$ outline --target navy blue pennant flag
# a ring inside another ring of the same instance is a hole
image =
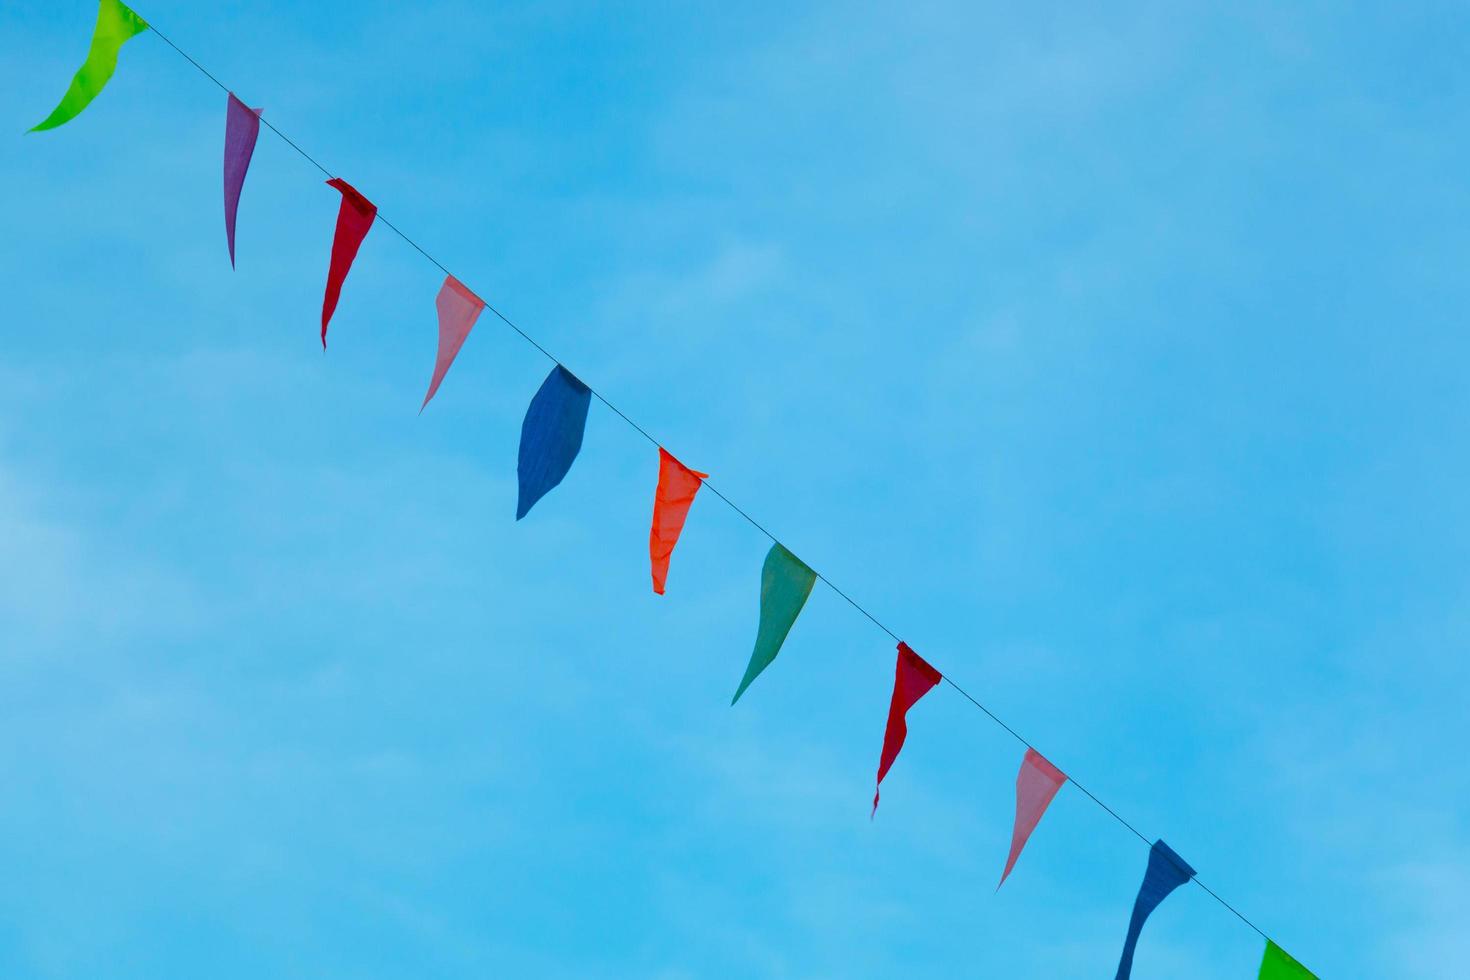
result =
[[[563,480],[581,448],[591,396],[590,389],[562,366],[558,364],[549,374],[532,400],[523,422],[518,461],[519,492],[516,519],[522,519],[536,502]]]
[[[1115,980],[1128,980],[1131,974],[1136,945],[1145,922],[1154,909],[1172,892],[1195,875],[1195,871],[1161,839],[1152,845],[1145,875],[1136,898],[1122,955]]]

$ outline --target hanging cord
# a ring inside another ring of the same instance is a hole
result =
[[[946,683],[1025,747],[1035,749],[1034,745],[942,671]],[[901,637],[820,572],[813,570],[818,579],[896,642],[901,642]],[[1073,785],[1122,826],[1148,846],[1153,846],[1147,837],[1069,774],[1067,778]],[[561,360],[498,309],[487,302],[485,307],[526,342],[557,365],[562,365]],[[228,95],[233,91],[149,22],[149,29],[165,43]],[[748,523],[774,542],[780,543],[776,536],[707,480],[702,484]],[[447,276],[454,275],[430,253],[390,221],[379,211],[376,218]],[[590,392],[602,403],[654,446],[662,449],[662,444],[645,429],[617,407],[595,388],[588,385]],[[262,115],[259,120],[301,156],[330,179],[336,176]],[[1267,934],[1195,876],[1191,876],[1191,881],[1198,885],[1212,898],[1263,938],[1270,941]]]

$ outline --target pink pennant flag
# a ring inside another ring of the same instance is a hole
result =
[[[1016,789],[1017,793],[1016,812],[1010,854],[996,891],[1011,872],[1026,842],[1067,777],[1036,751],[1028,747],[1017,777]]]
[[[486,304],[453,276],[447,276],[436,300],[439,323],[438,351],[433,376],[421,408],[422,412],[434,395]]]
[[[906,714],[909,709],[942,680],[941,674],[912,650],[906,643],[899,642],[895,681],[876,781],[879,787],[905,742],[907,733]],[[879,800],[878,787],[876,787],[871,816],[875,815]]]

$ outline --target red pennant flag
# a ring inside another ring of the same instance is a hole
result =
[[[899,642],[895,681],[877,777],[879,786],[901,750],[907,734],[906,713],[921,698],[942,680],[942,675],[904,643]],[[872,810],[875,815],[879,800],[879,793],[876,787]]]
[[[997,891],[1012,870],[1026,842],[1067,777],[1036,751],[1028,747],[1017,777],[1016,788],[1016,811],[1010,852]]]
[[[376,216],[377,208],[348,183],[338,177],[326,182],[339,191],[342,196],[332,248],[322,314],[321,340],[325,349],[327,328],[338,301],[342,285],[362,243]]]
[[[683,528],[688,512],[703,481],[708,475],[687,468],[667,451],[659,447],[660,467],[654,506],[650,542],[653,589],[657,594],[663,595],[672,552]]]

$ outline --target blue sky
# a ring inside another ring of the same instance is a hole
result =
[[[1150,836],[1163,836],[1218,891],[1325,977],[1455,977],[1470,953],[1470,777],[1466,768],[1470,561],[1467,360],[1469,14],[1453,5],[990,4],[190,3],[152,0],[140,11],[685,459]],[[321,354],[317,322],[337,197],[306,162],[263,133],[241,205],[238,272],[229,269],[219,211],[224,96],[153,36],[128,42],[115,81],[81,118],[52,134],[21,135],[51,109],[84,53],[96,7],[23,0],[0,9],[2,358],[0,362],[0,971],[32,977],[1098,977],[1112,973],[1147,850],[1071,787],[1063,790],[1000,894],[1020,748],[950,690],[918,705],[875,822],[867,817],[894,664],[890,640],[819,585],[780,658],[733,710],[727,702],[749,657],[764,539],[707,493],[696,502],[662,599],[648,590],[647,535],[657,456],[596,404],[578,465],[524,522],[513,522],[519,419],[549,364],[492,319],[482,319],[429,410],[415,413],[434,364],[436,270],[380,225],[366,241]],[[1254,977],[1260,939],[1195,887],[1155,912],[1138,951],[1138,979]]]

